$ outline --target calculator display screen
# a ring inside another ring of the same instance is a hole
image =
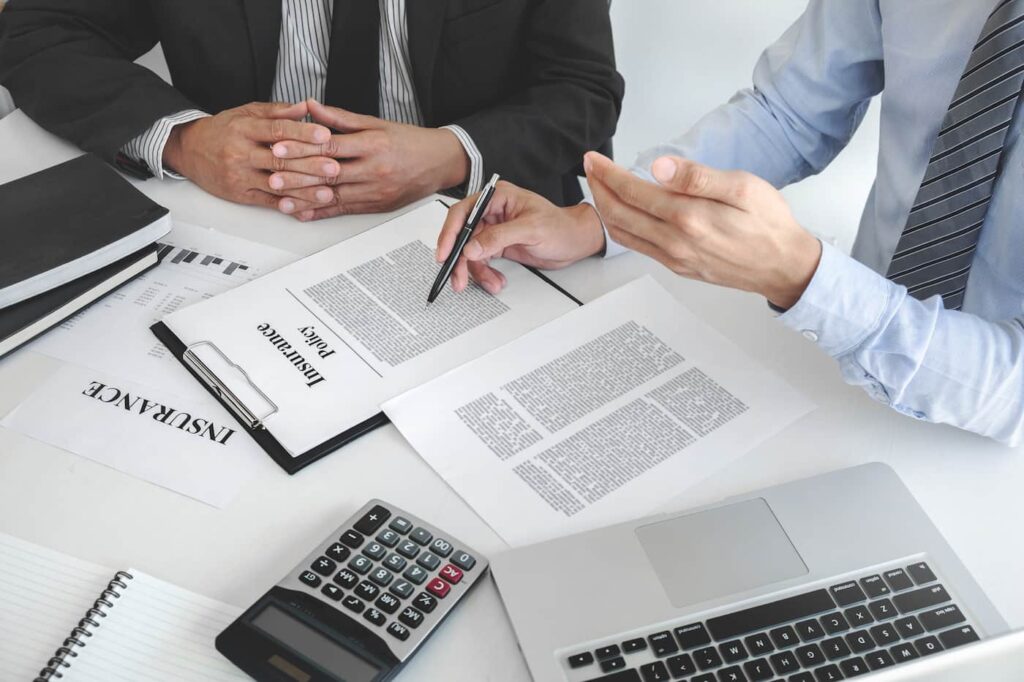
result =
[[[286,612],[272,605],[268,605],[251,620],[251,624],[304,656],[311,662],[346,682],[371,682],[381,670],[355,655],[329,638],[306,625]]]

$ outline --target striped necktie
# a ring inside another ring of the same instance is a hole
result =
[[[987,21],[973,50],[939,131],[924,177],[889,267],[887,278],[906,287],[911,295],[921,300],[940,294],[946,308],[959,310],[962,305],[973,257],[999,172],[1003,147],[1024,83],[1024,0],[1000,0]]]

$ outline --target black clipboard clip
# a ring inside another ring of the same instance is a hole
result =
[[[244,369],[230,360],[213,342],[201,341],[190,345],[183,352],[182,361],[193,370],[235,415],[244,424],[255,430],[266,430],[266,421],[279,412],[277,406],[253,381]],[[228,378],[236,375],[241,376],[242,382],[231,382]],[[259,401],[263,402],[257,410],[249,405]]]

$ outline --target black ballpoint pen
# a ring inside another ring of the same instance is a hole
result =
[[[497,184],[500,178],[498,174],[493,174],[490,180],[482,191],[466,221],[464,226],[457,236],[451,252],[442,267],[434,283],[428,296],[428,304],[434,302],[448,281],[453,270],[465,247],[483,216],[495,192]]]

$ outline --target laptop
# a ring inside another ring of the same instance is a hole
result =
[[[756,682],[760,681],[829,682],[865,675],[894,680],[926,678],[886,676],[933,664],[928,659],[974,650],[974,645],[1007,632],[1008,626],[893,470],[877,462],[768,488],[699,509],[651,517],[517,549],[492,557],[491,569],[535,682]],[[1010,638],[1016,649],[1016,671],[1024,670],[1020,637]],[[1024,679],[1024,672],[1014,676],[964,679]]]

